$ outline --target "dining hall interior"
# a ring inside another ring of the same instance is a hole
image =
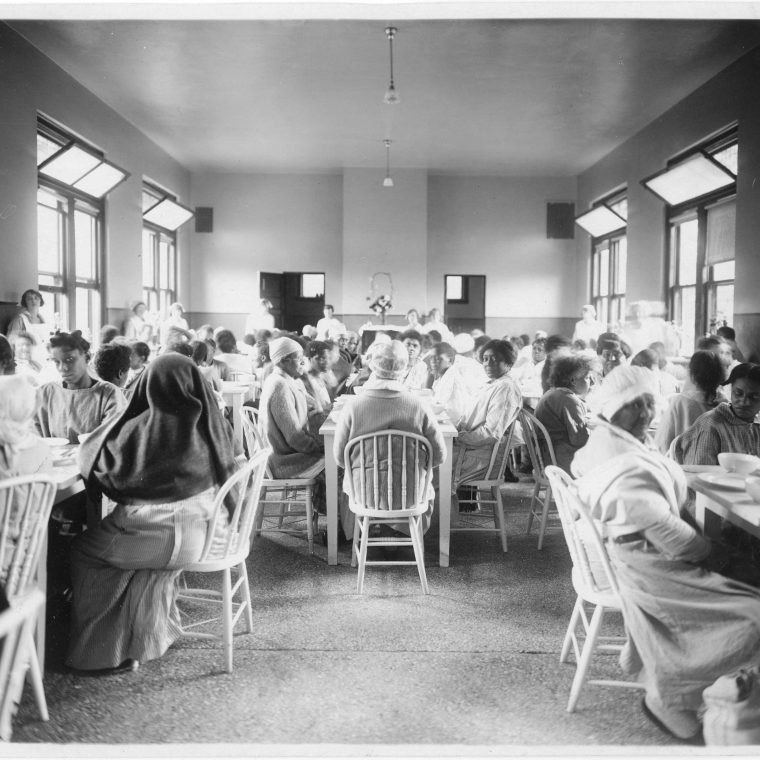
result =
[[[139,302],[160,321],[180,302],[186,329],[223,328],[242,339],[259,304],[268,300],[275,325],[293,337],[329,313],[366,348],[386,327],[403,336],[410,309],[423,316],[438,308],[453,337],[474,331],[508,344],[511,335],[572,336],[588,304],[607,332],[633,336],[652,324],[682,380],[700,338],[728,326],[748,367],[760,358],[760,182],[760,25],[739,2],[694,19],[681,3],[665,4],[664,16],[617,16],[596,6],[581,17],[550,15],[499,2],[440,7],[435,3],[251,4],[188,7],[154,15],[137,6],[50,8],[9,4],[0,24],[0,332],[5,332],[30,288],[43,297],[45,322],[100,349],[103,326],[127,324]],[[335,422],[323,435],[328,509],[296,533],[256,532],[247,561],[253,626],[233,638],[234,669],[224,668],[218,642],[184,638],[137,669],[97,678],[65,666],[66,624],[49,614],[40,682],[30,676],[13,721],[11,756],[128,753],[147,743],[165,754],[378,756],[638,752],[694,753],[650,716],[639,688],[623,688],[617,653],[594,652],[591,679],[576,690],[580,641],[568,661],[566,632],[579,593],[557,498],[526,441],[521,450],[532,465],[495,486],[503,512],[486,534],[448,526],[463,493],[440,488],[423,548],[429,593],[421,593],[416,543],[407,568],[368,567],[361,594],[350,539],[342,537]],[[227,403],[239,450],[252,454],[239,395],[229,386]],[[734,523],[759,538],[759,517],[744,502]],[[451,478],[457,431],[452,424],[439,482]],[[95,185],[79,185],[78,159],[101,171]],[[621,619],[610,614],[603,633],[625,635]],[[185,572],[208,591],[217,580]],[[722,519],[733,508],[711,492]],[[48,720],[40,720],[39,689],[44,689]]]

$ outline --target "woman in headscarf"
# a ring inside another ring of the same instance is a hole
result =
[[[742,363],[733,368],[729,376],[721,385],[730,387],[730,402],[723,402],[713,409],[698,417],[694,424],[675,441],[673,455],[678,463],[690,465],[718,465],[718,453],[727,452],[744,453],[760,456],[760,425],[755,421],[760,409],[760,364]]]
[[[160,657],[181,633],[175,602],[175,580],[184,565],[197,560],[202,549],[217,490],[235,470],[232,438],[204,378],[190,358],[171,352],[157,357],[142,374],[125,411],[96,430],[80,448],[79,463],[88,491],[103,494],[116,503],[115,509],[95,527],[82,533],[72,544],[73,610],[69,666],[79,670],[133,670],[139,662]]]
[[[760,656],[760,593],[757,589],[705,569],[701,564],[711,554],[711,544],[680,516],[687,495],[686,480],[679,466],[652,448],[646,435],[654,413],[655,381],[648,369],[623,365],[611,371],[592,401],[600,420],[591,431],[587,445],[576,454],[570,467],[577,480],[578,492],[593,516],[605,524],[608,550],[619,582],[623,614],[629,638],[621,657],[620,666],[630,674],[638,673],[646,689],[643,712],[660,727],[683,740],[698,738],[700,727],[698,716],[703,690],[720,676],[758,663]]]

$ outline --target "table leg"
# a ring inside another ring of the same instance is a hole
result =
[[[338,473],[337,464],[333,452],[334,433],[324,434],[325,458],[326,511],[327,515],[327,532],[328,544],[327,549],[328,565],[338,565],[337,555],[338,535]]]
[[[439,467],[439,486],[438,490],[439,502],[439,566],[444,567],[449,567],[449,559],[451,524],[451,490],[453,459],[453,438],[446,437],[447,456],[445,460]]]

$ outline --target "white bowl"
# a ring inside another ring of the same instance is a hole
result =
[[[760,468],[760,458],[754,455],[739,453],[718,453],[718,460],[721,467],[728,472],[747,475]]]
[[[56,437],[49,437],[44,439],[49,446],[54,448],[61,447],[69,445],[70,441],[66,438]]]
[[[760,504],[760,477],[755,476],[751,477],[748,477],[745,482],[746,491],[753,499],[756,503]]]

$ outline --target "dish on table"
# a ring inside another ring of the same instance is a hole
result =
[[[745,476],[739,474],[729,473],[699,473],[698,478],[709,485],[732,490],[740,491],[745,490]]]
[[[57,448],[69,445],[70,443],[69,438],[53,437],[49,437],[44,439],[50,447]]]

